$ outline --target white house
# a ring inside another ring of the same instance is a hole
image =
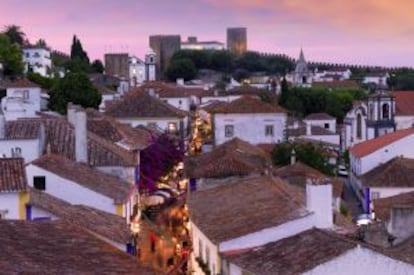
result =
[[[283,108],[264,102],[257,97],[245,96],[213,110],[213,136],[215,145],[219,145],[235,137],[237,137],[254,145],[262,143],[278,143],[285,140],[285,130],[287,118],[287,113]]]
[[[1,101],[1,108],[7,120],[15,120],[19,118],[26,118],[37,117],[36,112],[41,111],[45,101],[48,99],[48,95],[42,92],[41,87],[36,84],[31,82],[25,78],[18,81],[12,83],[7,86],[6,95]]]
[[[228,269],[222,273],[232,275],[253,274],[305,274],[309,275],[314,274],[322,275],[335,274],[346,275],[351,274],[360,275],[371,274],[392,275],[403,274],[411,274],[414,270],[414,263],[405,260],[403,256],[391,257],[367,246],[359,244],[333,232],[317,229],[311,229],[285,239],[274,242],[245,251],[234,252],[224,256]]]
[[[352,74],[351,70],[347,68],[337,68],[339,69],[334,69],[319,71],[315,68],[313,79],[313,81],[317,81],[325,82],[329,81],[329,82],[337,80],[340,81],[349,80]]]
[[[279,179],[268,176],[257,176],[244,179],[234,179],[216,187],[191,193],[189,203],[190,218],[194,252],[191,256],[193,271],[197,274],[204,274],[201,267],[205,265],[212,274],[220,273],[225,266],[219,254],[251,248],[288,237],[314,227],[329,228],[333,226],[332,211],[332,188],[331,184],[323,185],[308,185],[306,189],[306,200],[303,190]]]
[[[387,85],[387,79],[390,77],[388,72],[373,72],[365,75],[363,81],[362,79],[362,83],[367,84],[374,84],[376,87],[384,85]]]
[[[28,179],[28,185],[72,204],[81,204],[93,207],[106,212],[118,215],[125,218],[131,216],[133,207],[137,203],[138,197],[135,186],[116,177],[108,175],[90,167],[84,163],[75,162],[58,155],[45,155],[31,162],[26,167],[26,171]]]
[[[25,73],[31,70],[36,73],[38,73],[44,77],[52,77],[51,68],[52,70],[51,52],[49,48],[43,47],[34,46],[30,46],[23,48],[23,62],[25,65]]]
[[[383,180],[379,181],[375,181],[375,186],[387,188],[383,190],[370,190],[370,185],[366,185],[367,175],[371,175],[377,174],[386,167],[378,168],[394,159],[402,156],[405,158],[414,158],[414,147],[411,145],[414,144],[414,128],[408,128],[410,129],[399,130],[395,132],[381,136],[377,138],[360,143],[350,148],[350,166],[351,170],[350,177],[350,182],[356,193],[363,205],[365,210],[369,213],[371,199],[381,197],[394,195],[405,191],[400,188],[388,188],[390,187],[400,187],[397,183],[393,183],[392,186],[386,186],[388,181]],[[389,179],[390,183],[395,179]]]
[[[141,125],[146,126],[155,127],[172,134],[175,134],[183,138],[187,136],[188,118],[188,113],[178,109],[171,105],[151,95],[144,90],[137,87],[136,89],[132,90],[121,100],[113,104],[107,109],[106,114],[115,118],[119,121],[130,125],[134,127]]]
[[[155,67],[156,55],[154,51],[150,49],[145,56],[145,61],[142,60],[135,56],[129,56],[129,75],[130,87],[135,87],[141,85],[147,81],[156,81],[156,73]]]
[[[21,158],[0,158],[0,220],[6,219],[19,220],[24,220],[26,216],[25,206],[28,201],[29,195],[28,197],[27,179],[24,167],[24,160]]]

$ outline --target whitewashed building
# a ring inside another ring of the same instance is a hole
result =
[[[25,206],[28,201],[29,196],[28,196],[27,179],[24,167],[24,160],[21,158],[0,158],[0,220],[8,219],[17,220],[25,220],[26,216],[26,210]]]
[[[219,145],[235,137],[239,138],[255,145],[262,143],[278,143],[285,140],[285,130],[287,118],[287,113],[283,108],[264,102],[256,97],[244,96],[221,107],[214,109],[212,119],[214,144]]]
[[[156,81],[156,72],[155,67],[156,55],[154,51],[151,49],[146,53],[144,61],[139,58],[135,56],[129,56],[129,75],[130,87],[135,87],[141,85],[147,81]]]
[[[42,91],[41,87],[34,83],[33,83],[26,79],[22,79],[8,85],[6,91],[6,97],[2,98],[0,106],[7,120],[15,120],[19,118],[28,118],[37,117],[37,113],[44,109],[49,96]]]
[[[189,37],[188,37],[187,41],[181,42],[181,49],[184,50],[223,50],[226,48],[225,47],[224,43],[216,41],[198,41],[196,36],[191,36]]]
[[[414,126],[414,91],[394,91],[393,94],[395,98],[396,111],[394,116],[397,130],[410,128]]]
[[[387,79],[390,77],[388,72],[373,72],[365,75],[362,81],[362,83],[367,84],[372,84],[376,86],[376,87],[380,86],[387,85]]]
[[[408,129],[400,130],[377,138],[360,143],[350,148],[350,182],[366,211],[369,212],[372,198],[391,196],[405,191],[401,189],[390,189],[391,186],[381,186],[382,184],[387,185],[386,181],[381,181],[376,183],[377,187],[384,187],[384,190],[370,190],[370,186],[364,182],[364,177],[382,165],[387,163],[393,159],[401,157],[408,158],[414,158],[414,147],[411,145],[414,144],[414,128],[410,128]],[[392,187],[400,187],[396,182]],[[375,174],[379,174],[378,170]],[[388,179],[392,181],[394,179]]]
[[[204,274],[201,267],[205,265],[212,274],[222,273],[226,269],[226,265],[219,254],[247,249],[292,236],[313,227],[328,228],[333,227],[332,202],[332,188],[331,184],[323,185],[307,185],[306,190],[306,200],[304,191],[279,179],[267,176],[257,176],[244,179],[234,179],[217,187],[191,193],[189,203],[190,218],[193,241],[193,252],[191,256],[193,270],[195,274]],[[277,209],[277,211],[269,211],[269,209]]]
[[[31,46],[23,48],[23,62],[25,66],[25,73],[32,70],[33,72],[38,73],[44,77],[51,77],[52,73],[51,68],[52,70],[51,52],[49,48],[43,47]]]

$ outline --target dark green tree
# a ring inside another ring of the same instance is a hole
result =
[[[286,102],[289,95],[289,89],[287,81],[285,77],[284,76],[281,82],[281,93],[279,99],[279,103],[280,105],[284,105]]]
[[[104,71],[104,66],[102,62],[99,60],[97,59],[93,61],[91,65],[92,72],[101,73],[105,72]]]
[[[185,59],[181,59],[175,60],[169,64],[169,67],[167,68],[166,75],[169,80],[174,81],[179,78],[183,78],[185,81],[190,80],[195,78],[197,74],[197,71],[195,66],[191,59],[183,58]]]
[[[18,44],[14,43],[11,43],[8,36],[4,34],[0,34],[0,62],[3,67],[3,74],[7,77],[14,79],[19,76],[22,75],[24,67],[22,60],[22,53]]]
[[[30,72],[28,72],[27,75],[26,75],[29,80],[39,85],[43,88],[47,90],[49,90],[55,85],[58,80],[59,79],[55,78],[44,77],[38,73]]]
[[[228,51],[224,50],[219,50],[221,51],[212,51],[210,61],[210,69],[211,69],[227,73],[227,74],[230,73],[233,67],[234,60],[234,56]]]
[[[71,48],[71,55],[70,53],[71,60],[78,60],[88,65],[89,67],[90,61],[88,55],[83,49],[82,45],[79,39],[74,34]]]
[[[42,47],[44,48],[48,47],[46,42],[45,40],[41,38],[42,39],[40,39],[34,44],[38,47]]]
[[[264,60],[259,53],[255,52],[247,52],[242,55],[236,60],[236,66],[237,68],[241,68],[251,72],[264,71],[266,71],[266,67],[264,63]]]
[[[62,114],[65,114],[67,110],[67,103],[71,102],[82,106],[86,108],[91,107],[97,109],[101,102],[101,96],[97,90],[93,86],[87,74],[83,72],[68,72],[64,78],[59,79],[55,86],[51,89],[50,94],[49,108]]]
[[[3,33],[7,36],[12,44],[16,43],[21,46],[23,46],[25,41],[25,33],[22,31],[20,26],[14,25],[8,25],[6,26],[5,27]]]

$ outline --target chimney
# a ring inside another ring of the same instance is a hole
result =
[[[0,105],[0,139],[4,139],[6,134],[6,123],[5,116],[2,111]]]
[[[294,148],[292,148],[290,162],[291,166],[292,165],[296,163],[296,153]]]
[[[76,161],[81,162],[87,163],[88,159],[87,150],[87,119],[85,110],[81,107],[72,103],[68,103],[67,108],[67,119],[70,124],[74,127],[75,133],[75,155]]]
[[[320,228],[329,228],[333,226],[333,218],[332,195],[332,183],[322,184],[318,184],[318,185],[307,183],[306,188],[306,202],[308,211],[313,212],[315,217],[314,222],[314,226]]]
[[[311,123],[310,122],[306,122],[306,134],[307,136],[312,135],[311,127]]]
[[[414,236],[414,207],[410,205],[404,206],[397,206],[399,205],[392,207],[391,211],[390,220],[388,225],[389,233],[396,238],[392,245],[396,245],[404,241],[408,238]]]

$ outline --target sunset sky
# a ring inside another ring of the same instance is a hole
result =
[[[102,59],[105,52],[127,52],[142,58],[148,47],[148,37],[152,34],[180,34],[183,41],[189,36],[197,36],[199,40],[216,40],[226,43],[226,27],[248,27],[248,49],[265,52],[284,53],[296,58],[302,46],[306,59],[314,61],[393,66],[414,66],[414,1],[410,0],[252,0],[72,0],[65,1],[55,0],[0,0],[0,28],[12,24],[20,26],[32,43],[43,37],[52,48],[69,53],[73,33],[78,36],[91,59]]]

